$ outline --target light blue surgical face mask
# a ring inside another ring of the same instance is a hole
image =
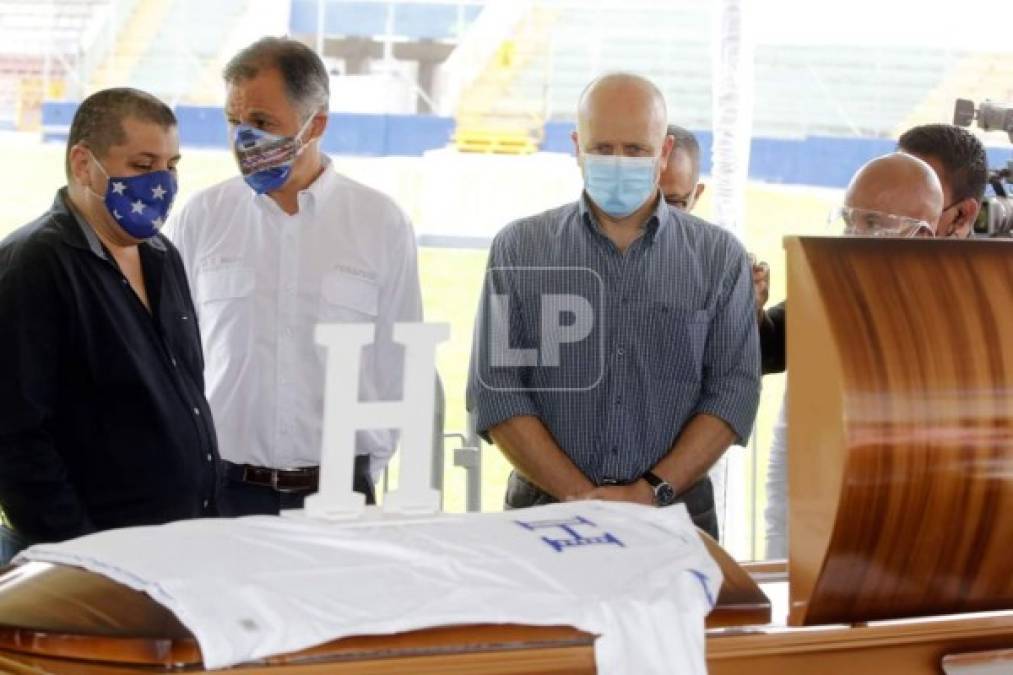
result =
[[[628,216],[646,203],[657,191],[657,157],[629,157],[618,155],[605,155],[583,154],[583,167],[585,190],[592,201],[607,214],[614,218],[623,218]]]

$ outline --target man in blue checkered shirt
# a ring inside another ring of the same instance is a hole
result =
[[[717,537],[713,493],[706,471],[734,442],[743,443],[750,433],[758,404],[760,376],[751,268],[744,248],[730,233],[671,207],[661,197],[657,182],[672,147],[664,98],[654,85],[640,76],[618,73],[593,81],[581,95],[574,141],[586,188],[577,202],[509,224],[494,240],[476,325],[467,401],[482,435],[496,444],[515,467],[507,489],[506,506],[516,508],[575,498],[618,500],[665,506],[683,501],[697,525]]]

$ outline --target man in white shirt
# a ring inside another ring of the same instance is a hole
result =
[[[390,198],[338,174],[318,146],[328,122],[329,76],[318,55],[300,42],[283,38],[263,38],[238,53],[224,69],[230,139],[242,174],[199,193],[168,223],[167,232],[180,250],[195,298],[204,340],[207,392],[217,427],[224,474],[220,509],[226,516],[277,512],[281,509],[301,507],[305,496],[316,491],[321,444],[324,382],[324,352],[314,342],[315,325],[329,322],[374,323],[378,343],[364,349],[359,385],[360,400],[395,400],[401,397],[402,350],[389,340],[394,322],[418,322],[422,317],[415,237],[410,221]],[[373,482],[394,451],[397,437],[393,430],[375,430],[358,434],[354,487],[373,501]]]

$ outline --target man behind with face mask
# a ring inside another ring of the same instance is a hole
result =
[[[477,430],[498,445],[514,467],[507,490],[506,505],[514,508],[580,498],[628,501],[661,507],[684,501],[696,524],[717,537],[713,492],[706,472],[733,442],[748,438],[759,398],[759,366],[750,266],[744,249],[731,234],[666,204],[658,187],[673,141],[666,133],[666,108],[662,95],[650,81],[632,74],[611,74],[592,81],[580,98],[574,143],[586,186],[579,201],[511,224],[498,234],[490,250],[489,271],[478,317],[468,392],[468,407],[476,416]],[[596,329],[595,337],[563,345],[521,366],[504,361],[502,334],[489,329],[508,328],[506,347],[515,351],[572,333],[579,324]],[[602,315],[571,317],[570,324],[544,331],[546,306],[560,297],[594,298],[598,290]],[[525,282],[540,270],[559,270],[558,285],[567,294],[550,296],[546,284]]]
[[[914,127],[902,134],[898,140],[897,149],[921,159],[931,166],[940,180],[943,192],[944,205],[935,233],[936,237],[963,238],[970,237],[984,197],[987,182],[988,168],[986,151],[980,140],[967,130],[950,124],[927,124]]]
[[[660,187],[665,201],[670,205],[687,212],[692,212],[706,187],[700,180],[700,145],[694,134],[681,126],[670,124],[667,128],[667,134],[673,138],[673,146],[660,177]]]
[[[179,253],[159,231],[176,193],[179,150],[175,116],[165,104],[144,92],[126,88],[101,91],[83,101],[71,124],[66,157],[67,186],[59,190],[49,211],[0,243],[0,438],[0,502],[7,520],[0,557],[5,560],[27,543],[60,541],[99,530],[215,515],[217,448],[211,414],[203,393],[203,361],[196,317]]]
[[[301,507],[306,495],[317,491],[322,432],[324,373],[323,353],[314,340],[315,325],[328,322],[369,323],[376,325],[378,345],[365,348],[358,386],[361,400],[389,400],[401,398],[402,350],[389,339],[395,322],[420,322],[422,314],[414,231],[408,219],[389,197],[338,174],[319,146],[329,120],[329,75],[318,55],[300,42],[282,38],[263,38],[238,53],[225,67],[226,111],[233,148],[241,174],[196,195],[174,218],[167,231],[179,247],[197,300],[206,348],[208,396],[218,427],[225,478],[220,503],[224,515],[268,514]],[[396,445],[395,432],[381,430],[358,432],[354,488],[373,502],[373,477],[383,470]]]

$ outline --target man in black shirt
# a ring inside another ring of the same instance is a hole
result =
[[[156,98],[134,89],[110,89],[94,94],[82,103],[72,122],[66,157],[67,187],[60,189],[50,210],[0,243],[0,448],[0,503],[7,521],[3,554],[8,556],[26,544],[64,540],[99,530],[215,515],[217,444],[211,415],[203,393],[203,360],[196,317],[180,257],[171,243],[158,232],[176,192],[176,164],[179,159],[177,125],[172,111]]]
[[[783,301],[769,309],[759,309],[758,322],[761,350],[761,370],[762,374],[780,373],[786,371],[786,302]],[[769,274],[763,282],[769,284]]]

